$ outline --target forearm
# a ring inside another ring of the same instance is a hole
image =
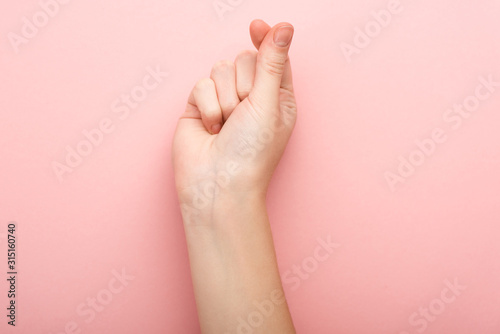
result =
[[[206,334],[217,333],[236,333],[239,326],[250,326],[254,333],[295,333],[284,295],[278,270],[271,231],[267,215],[264,196],[253,194],[219,194],[208,211],[198,215],[196,220],[184,221],[195,294],[202,332]]]

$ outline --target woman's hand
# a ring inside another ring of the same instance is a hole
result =
[[[295,123],[296,117],[296,104],[293,89],[291,68],[288,53],[293,34],[293,27],[287,23],[280,23],[272,28],[262,21],[256,19],[250,26],[251,38],[258,51],[244,51],[239,54],[234,62],[222,61],[214,65],[209,78],[199,80],[189,96],[186,109],[179,120],[173,144],[173,157],[176,185],[185,221],[195,222],[200,213],[212,208],[216,199],[220,199],[222,195],[229,197],[239,196],[243,198],[247,196],[264,198],[271,177],[283,153]]]

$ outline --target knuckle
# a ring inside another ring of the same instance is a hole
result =
[[[246,59],[252,59],[256,57],[257,55],[257,51],[251,50],[244,50],[237,55],[236,60],[236,61],[240,61]]]
[[[228,60],[222,60],[215,63],[212,69],[212,73],[217,72],[219,72],[230,71],[234,69],[234,63]]]
[[[208,78],[202,78],[197,82],[195,86],[195,90],[200,91],[211,88],[214,85],[212,79]]]

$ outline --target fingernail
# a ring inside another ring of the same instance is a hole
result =
[[[218,134],[220,131],[222,127],[222,124],[221,123],[217,123],[219,124],[212,125],[211,130],[212,134]]]
[[[277,29],[274,34],[274,42],[277,46],[282,47],[286,47],[289,45],[293,35],[294,29],[293,27],[288,25],[289,26],[283,26]]]

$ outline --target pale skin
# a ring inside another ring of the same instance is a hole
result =
[[[288,23],[281,23],[271,27],[261,20],[254,20],[250,26],[251,40],[258,51],[242,51],[234,61],[222,61],[215,64],[209,78],[199,80],[190,94],[185,112],[179,119],[173,143],[173,160],[176,185],[184,223],[196,302],[201,330],[203,334],[248,333],[248,327],[255,333],[295,333],[293,322],[283,293],[266,206],[266,194],[270,179],[284,151],[295,124],[297,109],[293,90],[292,75],[288,52],[293,34],[293,27]]]

